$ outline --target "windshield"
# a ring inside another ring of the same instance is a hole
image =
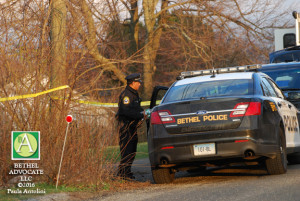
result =
[[[287,62],[299,61],[300,57],[300,52],[291,52],[289,53],[285,53],[287,54],[280,55],[274,59],[272,63],[276,63]]]
[[[197,99],[211,97],[230,96],[249,95],[253,95],[253,83],[252,79],[246,79],[241,80],[237,79],[233,79],[231,80],[223,80],[203,82],[193,83],[172,87],[166,95],[165,100],[164,98],[164,103],[175,101],[184,100]]]
[[[263,69],[263,72],[270,76],[277,84],[282,90],[287,90],[292,89],[290,90],[300,89],[300,68],[298,69],[290,69],[285,68],[278,70],[279,69],[273,70],[268,70],[264,71]]]

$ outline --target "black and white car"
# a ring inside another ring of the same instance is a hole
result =
[[[287,155],[296,152],[300,152],[300,140],[299,125],[297,115],[298,109],[289,102],[273,80],[267,75],[256,70],[262,66],[249,66],[232,67],[209,70],[183,72],[179,78],[169,89],[165,87],[156,87],[152,94],[151,106],[155,105],[160,90],[167,90],[160,104],[154,107],[151,114],[148,138],[149,155],[154,181],[158,183],[171,183],[175,177],[175,172],[195,168],[206,168],[207,164],[220,165],[241,162],[251,162],[264,163],[269,174],[284,174],[287,170]]]

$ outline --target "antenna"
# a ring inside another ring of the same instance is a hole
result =
[[[212,73],[214,74],[209,78],[215,78],[216,77],[215,74],[215,70],[213,66]]]

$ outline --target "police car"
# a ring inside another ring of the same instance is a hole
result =
[[[300,140],[299,125],[297,117],[297,109],[293,104],[286,100],[284,95],[274,81],[267,75],[257,71],[261,65],[232,67],[208,70],[182,72],[179,78],[167,91],[159,105],[154,107],[151,114],[148,138],[149,155],[154,181],[158,183],[169,183],[173,181],[177,171],[206,166],[210,164],[217,165],[228,164],[247,161],[264,163],[269,174],[284,174],[287,170],[287,154],[300,151]],[[156,87],[152,94],[151,106],[154,106],[160,90],[166,90],[166,87]]]

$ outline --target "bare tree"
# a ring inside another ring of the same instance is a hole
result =
[[[144,57],[144,75],[145,87],[144,91],[146,98],[150,98],[150,97],[152,90],[153,76],[156,70],[155,62],[157,50],[158,50],[160,43],[160,39],[162,32],[162,30],[163,14],[158,15],[155,11],[157,6],[158,0],[144,0],[143,3],[144,15],[145,23],[147,30],[147,36],[145,45],[144,50],[143,59]],[[164,9],[168,6],[168,1],[164,0],[163,0],[161,6],[162,13],[165,13]],[[159,16],[159,21],[157,25],[156,23]]]
[[[75,21],[78,32],[82,38],[82,40],[83,40],[87,50],[86,53],[88,53],[98,62],[100,69],[102,69],[99,73],[99,79],[103,73],[103,72],[108,71],[112,71],[122,83],[126,83],[124,76],[124,74],[115,66],[114,62],[113,62],[101,55],[98,49],[98,44],[97,33],[94,20],[93,18],[93,14],[87,2],[85,1],[71,1],[74,5],[78,5],[80,9],[77,13],[75,7],[71,4],[69,4],[69,10],[72,15],[74,21]],[[82,21],[83,19],[83,23],[82,25]]]
[[[136,53],[139,48],[139,27],[138,25],[140,16],[138,10],[138,0],[129,0],[127,1],[121,0],[122,3],[126,8],[129,13],[130,16],[128,26],[129,24],[130,34],[129,32],[130,38],[130,51],[131,55]],[[129,19],[124,19],[127,20]]]
[[[143,58],[144,58],[144,65],[145,93],[148,98],[152,90],[153,77],[157,69],[157,65],[155,63],[158,49],[160,47],[162,32],[166,33],[170,31],[176,34],[177,38],[186,44],[186,48],[195,50],[196,55],[192,56],[194,59],[198,58],[199,68],[212,67],[218,64],[216,56],[226,55],[217,50],[217,37],[224,37],[221,41],[225,42],[227,40],[243,42],[257,52],[256,57],[262,58],[258,55],[263,55],[267,56],[266,48],[271,46],[267,43],[272,43],[270,30],[269,28],[274,27],[274,19],[284,15],[286,12],[277,10],[281,2],[276,0],[263,1],[259,0],[251,1],[229,0],[223,1],[219,0],[215,1],[207,0],[180,0],[169,3],[166,1],[147,1],[143,0],[143,4],[144,18],[147,29],[147,35]],[[209,27],[210,31],[202,32],[192,32],[190,27],[184,25],[181,20],[183,16],[190,16],[202,23],[203,27]],[[243,57],[247,63],[258,60],[255,58]],[[167,20],[176,15],[179,22],[175,23]],[[245,53],[250,48],[243,48],[239,50]],[[157,9],[160,2],[162,7]],[[191,69],[185,66],[185,70]],[[223,63],[231,64],[228,61]],[[191,51],[186,51],[191,55]],[[169,15],[172,11],[173,15]]]

